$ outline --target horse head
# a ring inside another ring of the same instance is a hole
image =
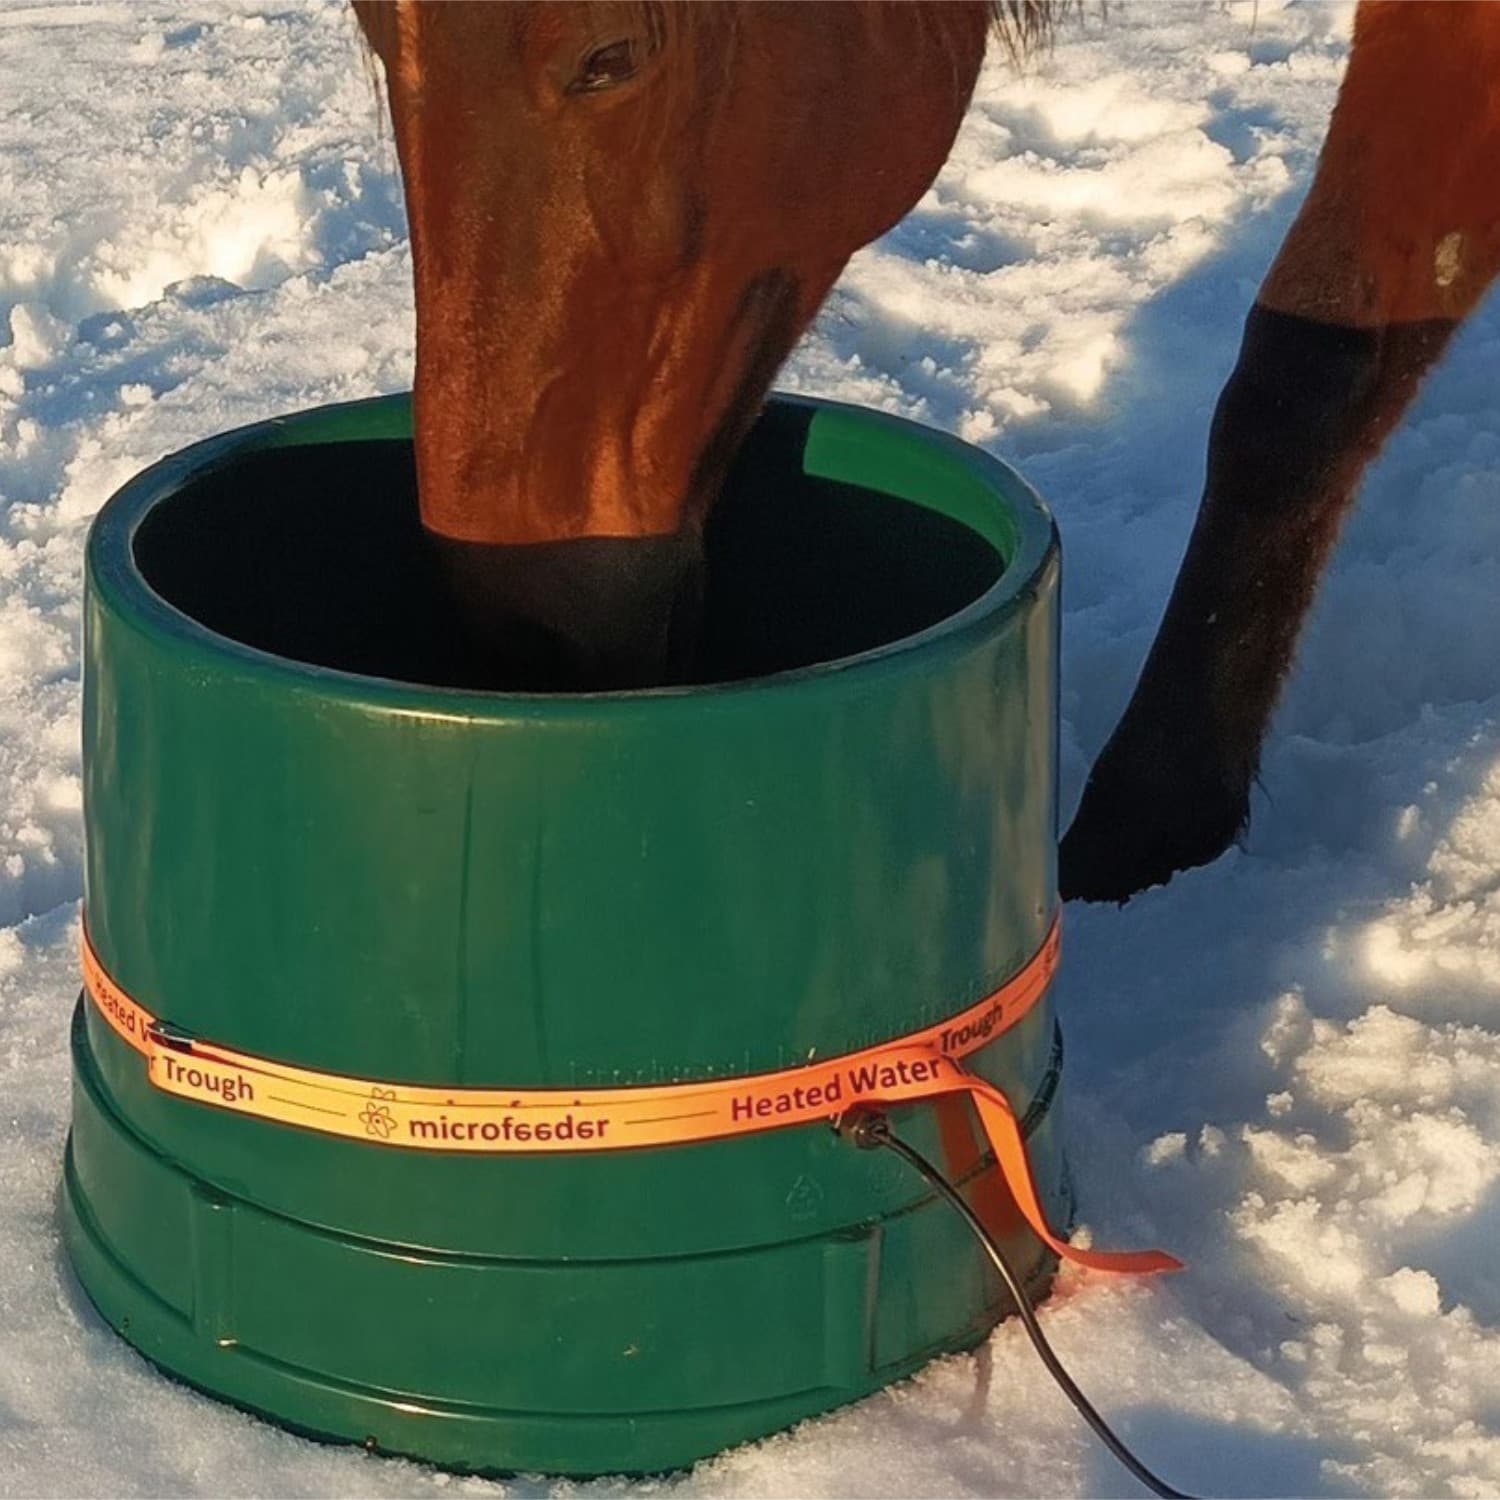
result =
[[[511,686],[533,680],[596,688],[663,681],[688,672],[701,588],[702,522],[776,371],[854,251],[892,226],[923,194],[948,154],[978,73],[994,8],[987,4],[841,4],[473,3],[353,0],[367,38],[383,62],[410,218],[417,320],[416,445],[421,514],[471,628],[488,643]],[[1016,0],[1000,8],[1018,36],[1041,26],[1044,0]]]

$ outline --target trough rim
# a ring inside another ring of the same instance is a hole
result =
[[[661,712],[674,708],[724,707],[838,687],[861,691],[913,670],[925,672],[983,645],[1002,622],[1026,609],[1059,559],[1060,547],[1055,520],[1034,487],[1003,460],[942,430],[876,409],[790,392],[775,391],[767,402],[814,410],[813,430],[824,413],[923,445],[958,465],[991,492],[1004,509],[996,528],[1011,531],[1014,544],[995,583],[961,609],[912,634],[860,652],[743,680],[567,693],[490,690],[419,683],[306,662],[242,642],[203,624],[154,590],[135,562],[135,535],[156,505],[247,453],[316,444],[410,438],[411,392],[402,392],[301,409],[223,432],[171,453],[129,479],[100,507],[88,534],[84,558],[88,584],[110,611],[140,633],[187,647],[197,665],[219,672],[232,667],[240,674],[326,699],[394,712],[464,719],[564,721],[609,712]],[[882,491],[919,505],[925,502],[898,488]],[[977,535],[983,534],[966,519],[952,516]]]

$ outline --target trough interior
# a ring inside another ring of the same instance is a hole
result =
[[[418,516],[413,450],[409,440],[366,440],[250,450],[194,478],[150,510],[132,537],[136,563],[150,588],[180,611],[221,635],[298,662],[422,685],[504,690],[493,665],[471,646],[446,596]],[[1005,562],[988,539],[942,513],[868,489],[802,473],[802,450],[811,412],[798,406],[771,405],[744,444],[705,533],[708,573],[703,641],[693,681],[704,684],[760,677],[851,656],[916,634],[964,608],[1000,578]]]

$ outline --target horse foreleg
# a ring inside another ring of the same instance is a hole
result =
[[[1065,897],[1118,900],[1219,855],[1248,821],[1248,795],[1266,730],[1304,618],[1363,471],[1412,400],[1421,380],[1500,268],[1500,5],[1364,2],[1357,13],[1352,54],[1312,189],[1249,315],[1238,362],[1221,396],[1210,436],[1205,496],[1163,622],[1127,710],[1089,777],[1077,815],[1062,845],[1060,883]]]

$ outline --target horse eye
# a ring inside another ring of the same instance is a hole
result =
[[[566,89],[569,94],[595,93],[620,85],[635,76],[639,67],[636,43],[628,38],[594,48],[585,58],[576,76]]]

